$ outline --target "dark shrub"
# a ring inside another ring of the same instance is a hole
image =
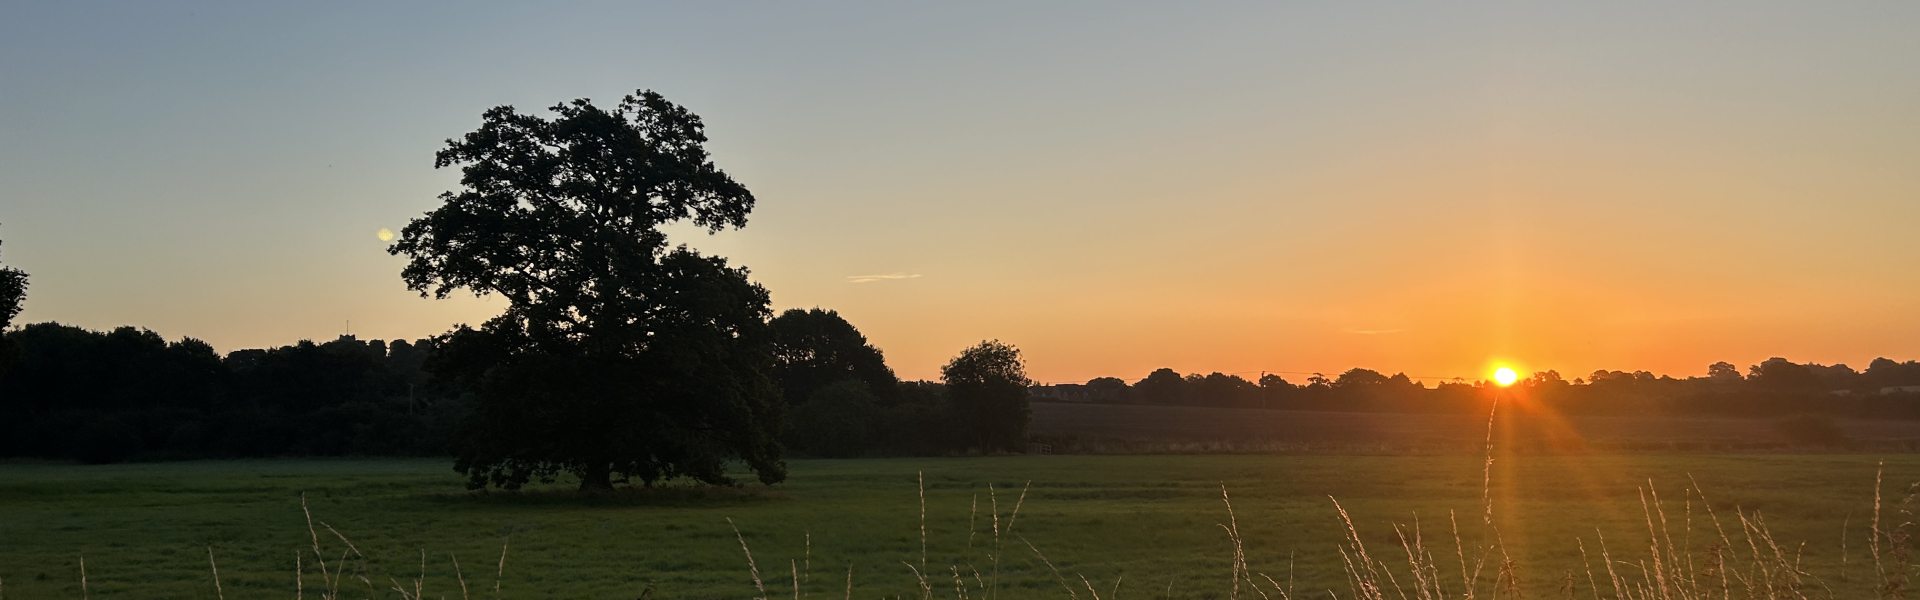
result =
[[[879,409],[877,399],[864,382],[857,380],[845,380],[822,387],[810,395],[805,402],[794,410],[790,436],[797,450],[818,456],[836,458],[855,457],[867,452],[872,445],[874,426]]]

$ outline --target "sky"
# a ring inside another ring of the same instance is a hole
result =
[[[1700,376],[1716,360],[1751,365],[1772,356],[1862,368],[1873,358],[1920,359],[1920,16],[1920,2],[1082,2],[850,3],[0,2],[0,261],[33,277],[20,323],[55,321],[99,330],[127,324],[208,341],[222,351],[338,337],[422,338],[498,314],[499,299],[426,300],[407,290],[377,234],[430,211],[459,174],[433,168],[432,153],[497,104],[533,111],[579,97],[610,104],[637,89],[653,89],[705,118],[713,159],[760,199],[747,227],[714,235],[678,226],[673,239],[748,267],[779,308],[833,308],[863,331],[903,378],[931,378],[961,348],[992,338],[1020,347],[1034,379],[1056,383],[1153,371],[1307,374],[1363,367],[1427,379],[1484,378],[1494,363],[1579,376],[1600,368]]]

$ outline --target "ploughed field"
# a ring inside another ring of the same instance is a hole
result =
[[[1334,412],[1139,405],[1115,405],[1033,402],[1031,433],[1039,438],[1069,445],[1068,451],[1105,453],[1243,450],[1257,451],[1406,452],[1482,452],[1488,431],[1488,414],[1434,414]],[[1778,427],[1780,419],[1715,417],[1551,415],[1525,412],[1525,407],[1502,404],[1497,435],[1508,447],[1525,451],[1727,451],[1777,450],[1796,445]],[[1831,448],[1869,451],[1911,451],[1920,448],[1920,421],[1840,418],[1830,420],[1848,440]]]
[[[1569,582],[1587,598],[1589,568],[1606,598],[1616,576],[1638,586],[1653,566],[1643,491],[1657,492],[1662,512],[1652,512],[1667,569],[1684,568],[1698,581],[1739,588],[1741,572],[1815,596],[1867,597],[1876,581],[1870,549],[1877,457],[1858,454],[1580,454],[1501,456],[1491,465],[1491,490],[1483,490],[1483,456],[1186,455],[1182,456],[1050,456],[794,461],[788,483],[730,489],[670,487],[579,499],[563,483],[519,493],[468,493],[444,460],[257,460],[88,466],[41,464],[0,464],[0,592],[7,598],[80,598],[83,556],[89,598],[246,598],[317,597],[327,585],[312,551],[316,534],[329,570],[344,566],[342,597],[400,598],[396,585],[413,595],[417,578],[426,598],[492,598],[503,544],[507,546],[499,598],[637,598],[654,585],[653,598],[789,598],[798,574],[802,598],[1038,598],[1119,599],[1221,599],[1235,597],[1234,543],[1222,524],[1236,524],[1247,564],[1238,598],[1256,598],[1249,577],[1272,599],[1291,584],[1295,598],[1353,597],[1340,552],[1348,534],[1333,501],[1349,513],[1366,550],[1411,598],[1417,584],[1394,524],[1412,541],[1418,534],[1425,576],[1455,598],[1470,577],[1485,598],[1495,586],[1516,586],[1530,597],[1562,597]],[[1920,455],[1886,456],[1883,527],[1911,521],[1908,483],[1920,480]],[[1751,566],[1749,547],[1797,564],[1804,577]],[[918,473],[925,472],[925,560],[922,556]],[[1894,543],[1883,536],[1877,549],[1887,569],[1894,569]],[[1483,520],[1490,496],[1502,547]],[[751,548],[762,592],[732,526]],[[221,590],[215,590],[208,549],[218,563]],[[300,503],[303,492],[315,523],[311,534]],[[1232,499],[1233,519],[1220,495],[1223,483]],[[1690,476],[1711,502],[1691,493]],[[454,556],[469,590],[462,593]]]

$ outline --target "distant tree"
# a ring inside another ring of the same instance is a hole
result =
[[[1805,366],[1793,363],[1783,358],[1775,357],[1750,367],[1749,381],[1763,389],[1778,391],[1815,391],[1821,389],[1821,382],[1818,376]]]
[[[1343,373],[1331,384],[1337,388],[1351,389],[1369,386],[1378,386],[1388,383],[1388,377],[1376,371],[1362,368],[1353,368]]]
[[[1122,402],[1127,400],[1132,390],[1123,379],[1113,377],[1097,377],[1090,380],[1086,383],[1087,389],[1096,400],[1106,402]]]
[[[1716,381],[1729,382],[1736,382],[1744,380],[1737,366],[1729,362],[1721,361],[1708,366],[1707,372],[1708,378]]]
[[[1809,363],[1803,366],[1819,380],[1821,389],[1828,390],[1850,389],[1862,383],[1860,373],[1843,363],[1829,366]]]
[[[1028,388],[1033,382],[1027,377],[1019,351],[1012,346],[993,340],[968,348],[942,368],[942,376],[949,395],[966,422],[974,444],[984,451],[1015,451],[1023,448],[1030,416]]]
[[[1274,408],[1281,406],[1275,403],[1287,401],[1299,389],[1280,375],[1271,373],[1264,373],[1256,382],[1259,388],[1257,392],[1261,408]]]
[[[1184,402],[1185,379],[1177,372],[1169,368],[1161,368],[1152,372],[1145,378],[1134,384],[1134,389],[1144,402],[1151,404],[1178,404]]]
[[[1620,384],[1618,383],[1630,384],[1636,380],[1635,374],[1621,371],[1610,371],[1602,369],[1594,371],[1587,377],[1587,381],[1591,384]]]
[[[1206,396],[1206,375],[1200,375],[1197,370],[1196,373],[1187,373],[1187,377],[1181,378],[1181,404],[1208,404],[1208,396]]]
[[[455,445],[456,469],[469,477],[468,486],[517,488],[532,479],[548,481],[561,472],[579,476],[583,492],[634,479],[647,483],[683,476],[710,483],[727,483],[726,464],[737,457],[769,485],[785,478],[779,434],[783,412],[778,391],[768,375],[773,361],[768,292],[721,258],[703,256],[683,246],[669,250],[664,225],[686,219],[710,232],[744,226],[755,197],[709,161],[700,117],[646,90],[607,111],[584,99],[552,107],[552,120],[501,106],[485,111],[481,127],[436,153],[436,167],[462,166],[462,191],[444,193],[442,206],[409,224],[388,252],[410,259],[401,275],[410,289],[444,299],[459,289],[505,297],[506,311],[477,329],[463,328],[446,335],[428,369],[474,397],[474,409]]]
[[[1281,376],[1276,374],[1268,373],[1262,375],[1259,379],[1257,383],[1261,388],[1270,390],[1275,389],[1289,388],[1294,387]]]
[[[893,398],[898,383],[895,374],[885,363],[882,352],[868,343],[867,339],[850,323],[833,311],[816,308],[809,310],[789,309],[772,320],[771,328],[775,360],[772,373],[775,381],[781,388],[789,405],[798,405],[808,400],[815,391],[844,380],[851,379],[863,382],[871,394],[884,398]]]
[[[1899,362],[1882,357],[1871,361],[1867,370],[1862,374],[1864,380],[1873,386],[1899,386],[1920,385],[1920,362],[1912,361]]]
[[[1556,370],[1534,372],[1528,380],[1528,385],[1532,387],[1541,387],[1545,388],[1566,386],[1568,384]]]
[[[1252,393],[1257,389],[1254,384],[1236,375],[1215,372],[1193,382],[1193,389],[1189,391],[1199,398],[1197,403],[1216,406],[1244,406],[1258,404]]]
[[[848,379],[819,388],[803,403],[794,409],[791,418],[792,436],[798,449],[819,456],[831,458],[845,458],[858,456],[872,450],[875,422],[879,413],[878,400],[863,381]]]

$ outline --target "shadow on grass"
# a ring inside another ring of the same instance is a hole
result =
[[[417,498],[440,504],[497,506],[610,507],[669,507],[706,508],[760,504],[787,499],[785,492],[761,486],[734,487],[701,485],[667,485],[650,487],[626,487],[607,492],[581,494],[574,489],[555,486],[515,491],[491,490],[477,490],[461,492],[419,494]]]

